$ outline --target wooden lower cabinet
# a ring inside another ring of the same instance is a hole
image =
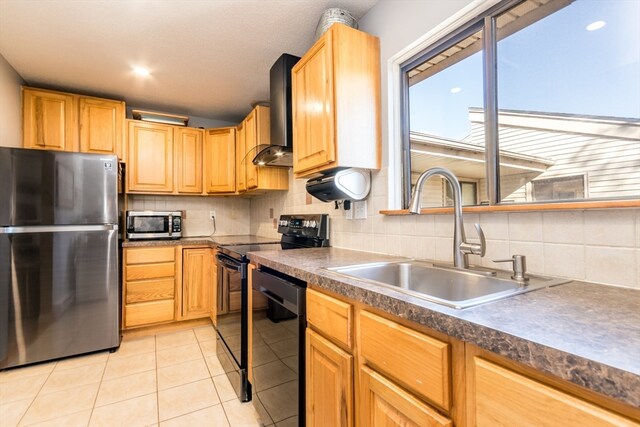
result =
[[[353,356],[338,347],[312,330],[306,329],[306,381],[307,385],[306,402],[306,427],[324,427],[329,426],[342,427],[353,426],[353,403],[354,399],[353,382]]]
[[[213,274],[214,254],[214,250],[210,248],[183,249],[182,310],[182,319],[189,319],[209,317],[211,313],[214,294],[214,278]]]
[[[386,426],[408,426],[422,427],[429,426],[452,427],[451,420],[441,415],[436,411],[382,375],[363,365],[360,369],[359,382],[358,416],[359,425],[363,427]]]
[[[361,303],[328,293],[311,284],[307,291],[306,402],[307,426],[336,426],[353,425],[367,427],[379,426],[540,427],[587,427],[640,426],[640,410],[485,350],[400,318],[387,314]]]
[[[469,416],[468,414],[469,425],[480,426],[510,426],[553,427],[557,426],[568,427],[640,426],[638,422],[627,418],[599,405],[518,372],[477,355],[470,351],[467,362]]]
[[[160,247],[132,247],[123,249],[123,328],[126,329],[176,321],[196,319],[209,317],[214,321],[216,313],[216,304],[215,295],[217,271],[215,263],[215,250],[209,247],[158,246]]]
[[[176,319],[176,278],[180,263],[175,254],[180,250],[175,247],[168,246],[166,247],[154,247],[124,248],[123,254],[123,329],[172,321]]]

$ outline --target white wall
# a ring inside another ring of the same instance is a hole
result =
[[[473,222],[481,223],[487,239],[487,255],[482,259],[472,257],[472,263],[505,269],[504,265],[492,264],[491,259],[503,259],[515,254],[526,254],[529,271],[537,273],[640,288],[640,209],[612,210],[465,214],[465,228],[468,237],[476,237]],[[330,215],[331,227],[331,246],[417,258],[452,261],[453,217],[448,215],[392,216],[379,215],[379,210],[387,208],[387,158],[381,171],[373,173],[372,191],[367,201],[369,217],[365,220],[345,220],[343,210],[335,210],[332,203],[323,203],[315,199],[307,203],[305,180],[295,180],[290,172],[290,190],[286,193],[278,193],[251,200],[251,233],[269,237],[279,237],[269,213],[272,208],[275,216],[285,213],[326,213]],[[388,152],[387,124],[387,63],[389,58],[470,2],[466,1],[381,0],[360,22],[361,29],[381,38],[383,154]]]
[[[20,86],[25,83],[12,66],[0,54],[0,146],[18,147],[22,146],[21,91]]]

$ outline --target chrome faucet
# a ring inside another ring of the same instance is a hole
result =
[[[460,184],[457,178],[452,172],[445,168],[436,167],[427,170],[420,175],[415,185],[410,202],[409,208],[409,212],[413,214],[420,214],[420,201],[423,184],[429,178],[434,175],[439,175],[446,179],[451,186],[453,192],[454,212],[454,223],[453,252],[454,266],[458,268],[469,268],[468,258],[468,254],[475,254],[484,257],[486,250],[486,243],[484,234],[479,224],[474,224],[480,238],[480,244],[468,243],[465,236],[462,212],[462,201]]]

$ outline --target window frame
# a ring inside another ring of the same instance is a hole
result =
[[[468,5],[391,58],[388,63],[389,98],[389,129],[388,209],[380,213],[392,215],[406,213],[411,194],[409,103],[409,80],[407,71],[481,29],[483,33],[482,37],[485,129],[485,161],[489,206],[468,206],[463,209],[473,211],[575,209],[581,209],[611,207],[640,207],[640,199],[563,200],[538,202],[504,203],[500,200],[500,177],[498,135],[497,82],[497,48],[496,17],[524,0],[475,0]],[[430,208],[422,210],[431,213],[448,212],[452,208]]]

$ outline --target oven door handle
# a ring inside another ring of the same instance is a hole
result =
[[[283,298],[268,290],[263,287],[260,287],[260,291],[264,296],[280,305],[285,307],[288,310],[294,313],[294,314],[298,314],[298,309],[295,304],[283,299]]]
[[[227,259],[220,256],[218,256],[217,259],[222,265],[223,267],[234,271],[241,272],[241,264],[234,261],[231,261]]]

